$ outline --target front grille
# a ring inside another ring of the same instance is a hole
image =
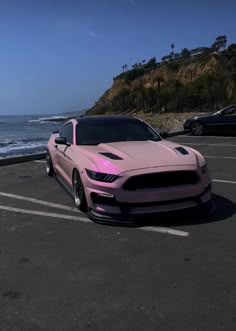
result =
[[[199,181],[199,177],[197,173],[193,171],[171,171],[169,172],[163,172],[141,175],[135,176],[128,179],[125,183],[123,187],[126,190],[132,191],[142,189],[160,188],[167,187],[171,187],[183,185],[194,185]]]

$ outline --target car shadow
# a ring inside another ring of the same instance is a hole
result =
[[[163,226],[167,227],[176,226],[192,225],[222,221],[226,220],[227,218],[231,218],[236,212],[236,204],[232,201],[222,196],[216,194],[212,194],[212,197],[214,209],[210,215],[203,215],[189,212],[173,213],[173,215],[169,214],[168,216],[163,216],[159,217],[157,216],[152,218],[147,221],[140,221],[136,223],[136,227],[145,226]]]

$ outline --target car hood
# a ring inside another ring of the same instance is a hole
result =
[[[149,168],[171,166],[196,166],[198,161],[195,153],[192,149],[182,145],[183,150],[179,151],[177,148],[181,147],[181,145],[164,140],[157,142],[152,141],[126,142],[122,142],[102,144],[95,146],[80,146],[80,151],[89,158],[96,168],[92,169],[94,170],[107,173],[118,174],[126,171]],[[104,155],[103,153],[109,153]],[[113,159],[115,155],[115,159]]]

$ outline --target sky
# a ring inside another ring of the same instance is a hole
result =
[[[54,114],[79,110],[93,106],[95,102],[112,84],[114,77],[121,73],[124,64],[131,68],[132,64],[155,57],[159,60],[171,50],[170,45],[174,43],[176,53],[185,47],[189,49],[202,46],[210,46],[218,35],[226,34],[229,43],[236,43],[236,22],[235,18],[236,8],[236,1],[232,0],[173,0],[163,1],[155,0],[18,0],[0,0],[0,115],[27,114]]]

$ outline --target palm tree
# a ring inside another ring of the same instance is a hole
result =
[[[116,97],[117,100],[119,105],[120,110],[125,111],[129,106],[129,95],[130,93],[128,89],[124,88],[118,93],[118,95]]]
[[[209,101],[209,105],[212,109],[214,108],[215,100],[214,91],[216,86],[217,80],[215,76],[209,73],[207,73],[202,76],[202,79],[207,87],[207,92]],[[221,87],[223,88],[223,84]]]
[[[141,103],[141,107],[142,111],[146,112],[145,111],[145,107],[146,95],[146,88],[142,85],[141,85],[137,87],[137,92],[138,94],[141,98],[140,97],[141,101],[140,99]]]
[[[148,102],[148,104],[151,108],[151,112],[153,115],[153,108],[156,103],[156,97],[157,99],[156,90],[152,87],[150,87],[146,89],[146,93]]]
[[[122,67],[123,73],[125,69],[125,65],[123,65]]]
[[[181,54],[184,60],[185,59],[189,59],[190,57],[190,52],[187,48],[183,48],[185,49],[182,49]]]
[[[143,65],[146,61],[144,58],[142,61]]]
[[[128,66],[126,63],[124,66],[125,71],[126,69],[127,71]]]
[[[137,63],[133,64],[132,67],[133,69],[137,69],[138,65]]]
[[[159,99],[159,104],[160,112],[162,107],[161,91],[161,83],[163,83],[165,81],[163,77],[161,76],[157,76],[156,78],[155,76],[154,83],[157,82],[158,93]]]
[[[182,88],[182,83],[178,80],[176,79],[174,82],[175,87],[176,91],[177,101],[177,111],[180,111],[182,107],[181,103],[180,90],[181,86]]]
[[[173,44],[171,44],[172,53],[174,53],[174,49],[175,45]]]

